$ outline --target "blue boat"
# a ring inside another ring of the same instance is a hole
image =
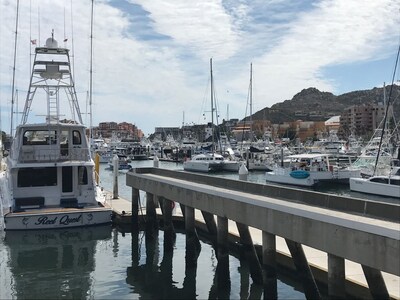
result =
[[[295,170],[290,173],[290,176],[297,179],[302,179],[307,178],[311,175],[310,174],[308,171],[302,170]]]

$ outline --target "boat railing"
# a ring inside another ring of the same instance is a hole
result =
[[[76,147],[72,148],[62,148],[47,146],[38,146],[34,147],[24,146],[21,147],[19,152],[18,161],[22,163],[37,162],[50,162],[73,161],[89,161],[91,158],[89,149],[87,148]]]

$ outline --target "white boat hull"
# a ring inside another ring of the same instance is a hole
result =
[[[313,186],[319,182],[327,182],[348,183],[350,177],[359,177],[359,170],[339,170],[338,172],[324,171],[308,171],[309,177],[305,178],[297,178],[290,176],[290,171],[286,169],[278,169],[274,171],[266,173],[266,181],[269,182],[302,186]]]
[[[17,212],[11,212],[4,215],[5,230],[24,230],[47,229],[70,228],[92,226],[111,223],[111,216],[112,212],[111,208],[98,206],[100,207],[86,208],[50,208],[34,209]]]
[[[372,182],[367,179],[363,178],[350,178],[350,190],[353,191],[364,193],[397,198],[400,198],[400,185]]]
[[[241,162],[237,161],[226,161],[226,159],[223,163],[222,168],[223,171],[236,172],[238,172],[241,165]]]
[[[189,160],[184,162],[183,167],[185,171],[203,172],[207,173],[209,172],[213,172],[222,170],[222,164],[219,162],[216,163],[211,161],[212,162],[204,161],[193,161]]]
[[[311,176],[307,178],[294,178],[290,176],[287,174],[282,174],[274,172],[267,172],[266,175],[266,181],[269,182],[277,183],[282,184],[287,184],[301,186],[305,186],[309,187],[315,185],[316,182]]]

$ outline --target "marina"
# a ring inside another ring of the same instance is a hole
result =
[[[245,118],[229,119],[229,103],[237,106],[243,93],[238,63],[225,63],[229,56],[242,57],[233,52],[223,59],[215,50],[204,52],[184,70],[177,62],[184,57],[192,57],[192,50],[174,54],[163,60],[167,66],[173,59],[175,67],[164,73],[155,71],[161,65],[154,54],[151,63],[144,57],[143,65],[137,65],[135,51],[116,64],[124,46],[118,42],[117,52],[101,45],[102,33],[96,36],[97,51],[93,51],[94,5],[93,1],[79,17],[80,37],[84,31],[82,23],[90,10],[90,60],[84,58],[88,53],[81,39],[77,39],[79,54],[74,53],[72,0],[70,8],[71,37],[67,36],[64,7],[64,36],[54,30],[44,43],[40,41],[40,27],[34,33],[19,24],[19,0],[13,7],[16,11],[10,118],[10,134],[2,133],[0,151],[0,299],[132,299],[383,299],[400,300],[400,146],[397,119],[399,91],[395,79],[400,50],[399,46],[392,80],[386,97],[386,87],[364,95],[354,93],[344,100],[315,88],[304,89],[290,100],[253,112],[253,64],[250,62],[250,81]],[[220,122],[219,100],[214,86],[213,59],[209,59],[210,77],[206,87],[212,107],[202,113],[203,125],[185,121],[185,113],[180,127],[158,127],[147,137],[136,124],[140,119],[160,124],[185,103],[192,109],[196,99],[190,89],[199,91],[201,72],[195,68],[214,55],[219,59],[218,71],[230,65],[232,73],[221,81],[224,94],[228,97],[227,116]],[[21,75],[16,61],[22,61],[31,72],[22,112],[18,103]],[[151,40],[125,29],[126,42],[135,36],[135,48],[140,42],[152,43],[159,39],[156,23],[151,23]],[[145,15],[153,22],[157,17],[148,5],[134,4],[132,19]],[[81,111],[78,98],[85,81],[80,82],[88,68],[89,72],[86,112]],[[112,1],[116,12],[132,13],[132,6]],[[166,77],[174,77],[175,72],[186,75],[176,82],[172,94]],[[111,54],[99,61],[93,72],[93,52],[101,54],[105,50]],[[93,125],[93,118],[98,114],[118,119]],[[93,111],[93,73],[100,81],[96,84],[97,112]],[[20,47],[27,55],[28,47],[18,45],[18,40],[28,40],[30,55],[21,60]],[[155,70],[150,77],[129,70],[132,64],[144,73],[149,69]],[[166,31],[162,35],[172,44],[178,36]],[[266,64],[255,58],[261,70]],[[24,36],[17,39],[19,27]],[[165,82],[162,91],[157,82]]]
[[[126,262],[131,261],[132,257],[138,257],[138,274],[142,274],[144,268],[154,276],[158,274],[155,270],[156,266],[165,260],[160,260],[163,254],[164,235],[160,232],[155,248],[147,248],[152,246],[144,243],[145,232],[139,233],[137,237],[141,250],[139,256],[135,256],[131,247],[136,238],[128,227],[122,225],[130,215],[131,207],[131,195],[132,191],[130,187],[126,185],[126,172],[119,172],[118,179],[119,199],[112,200],[113,180],[113,172],[107,169],[107,164],[100,164],[100,171],[101,184],[106,189],[114,211],[126,219],[120,224],[124,229],[106,229],[105,239],[94,240],[90,242],[95,248],[94,256],[96,262],[89,271],[85,271],[87,280],[86,287],[79,284],[69,283],[78,291],[84,288],[91,294],[99,298],[115,297],[124,298],[131,293],[129,288],[130,284],[141,286],[140,295],[157,295],[162,298],[159,294],[154,294],[144,287],[151,285],[150,281],[143,282],[138,275],[131,274],[138,278],[126,286],[124,276],[120,277],[120,268],[126,268]],[[201,252],[198,258],[197,273],[189,275],[196,281],[190,292],[194,299],[194,292],[199,299],[208,298],[215,285],[211,279],[215,271],[216,256],[209,262],[209,258],[216,255],[208,241],[200,236],[201,242]],[[263,291],[259,285],[252,283],[249,268],[246,261],[239,260],[240,255],[231,252],[230,257],[231,273],[230,271],[231,286],[230,290],[224,292],[227,298],[242,298],[238,295],[250,295],[254,298],[261,298]],[[178,288],[184,283],[185,272],[190,272],[184,267],[185,247],[185,235],[182,234],[177,225],[177,237],[172,262],[172,266],[168,274],[172,274],[175,283],[169,284],[163,281],[163,287],[170,292],[175,291],[177,297],[186,293]],[[294,298],[300,299],[305,297],[301,282],[296,282],[295,272],[289,267],[278,271],[278,299]],[[350,263],[346,259],[346,274],[351,281],[361,282],[362,289],[357,289],[358,285],[346,283],[346,289],[356,291],[360,298],[370,299],[369,292],[365,288],[365,279],[360,266]],[[48,249],[50,240],[57,245],[61,241],[61,248],[68,247],[63,245],[65,237],[71,236],[82,237],[80,243],[86,244],[85,238],[79,233],[61,231],[55,236],[59,234],[64,237],[60,240],[54,237],[54,233],[49,234],[45,233],[35,234],[41,244],[34,247],[36,249]],[[315,266],[326,268],[326,254],[304,246],[312,270],[318,280],[324,278]],[[9,263],[4,262],[0,264],[6,275],[1,282],[13,276],[11,271],[24,272],[27,266],[19,266],[19,269],[8,269],[7,265],[13,265],[12,258],[7,253],[12,250],[12,246],[2,244],[0,250]],[[277,258],[280,266],[290,266],[291,264],[287,254],[288,250],[283,239],[277,238]],[[169,170],[183,172],[182,164],[159,161],[160,168]],[[155,161],[147,160],[145,161],[134,161],[132,164],[134,168],[152,168]],[[248,181],[264,183],[264,172],[249,173]],[[210,175],[216,178],[229,178],[238,179],[240,175],[229,172]],[[13,292],[9,288],[8,283],[1,283],[2,296],[18,292],[18,287]],[[112,276],[114,284],[112,289],[108,290],[101,285],[103,281],[107,287],[107,272]],[[261,232],[257,230],[251,230],[254,243],[261,244]],[[146,213],[146,193],[141,193],[141,213]],[[174,213],[180,221],[176,224],[182,224],[182,217],[179,204],[175,204]],[[235,224],[229,220],[229,227],[232,237],[239,235]],[[387,285],[392,299],[399,298],[395,286]],[[375,197],[370,198],[396,203],[397,199]],[[245,273],[236,273],[234,270],[236,265],[239,271],[241,264]],[[205,272],[210,275],[210,281],[199,275]],[[3,241],[7,241],[7,233],[11,236],[10,232],[3,232]],[[60,293],[57,286],[57,291],[50,289],[47,294]],[[104,235],[101,229],[96,227],[89,230],[100,231],[100,236]],[[322,295],[328,295],[322,286],[320,291]],[[349,195],[350,190],[342,190],[342,194]],[[201,221],[202,217],[196,211],[195,216]],[[63,293],[67,295],[71,292],[67,287]],[[43,295],[36,288],[32,288],[39,295]],[[159,254],[155,254],[152,249],[159,249]],[[338,191],[334,188],[335,192],[326,192],[337,195]],[[96,237],[95,233],[90,235],[92,239]],[[14,242],[14,246],[18,247],[18,242]],[[198,224],[205,231],[204,225]],[[160,219],[162,215],[157,208]],[[30,245],[26,245],[27,249],[30,249]],[[38,272],[43,269],[37,267]],[[25,236],[21,232],[19,236]],[[146,255],[157,255],[150,257]],[[158,261],[155,257],[159,257]]]

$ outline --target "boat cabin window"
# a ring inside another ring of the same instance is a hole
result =
[[[400,179],[391,179],[390,183],[393,185],[397,185],[400,186]]]
[[[73,133],[73,144],[76,145],[80,145],[82,143],[81,136],[80,132],[76,130],[74,130]]]
[[[379,177],[375,178],[371,178],[370,182],[371,180],[371,182],[375,182],[379,183],[388,184],[388,178],[384,178]]]
[[[57,167],[47,167],[45,168],[22,168],[18,170],[17,183],[17,187],[30,187],[51,186],[57,186]]]
[[[88,183],[88,175],[87,168],[82,166],[79,166],[78,169],[78,179],[79,185],[87,185]]]
[[[57,142],[57,131],[53,130],[27,130],[24,132],[23,139],[23,145],[47,145],[56,144]]]

